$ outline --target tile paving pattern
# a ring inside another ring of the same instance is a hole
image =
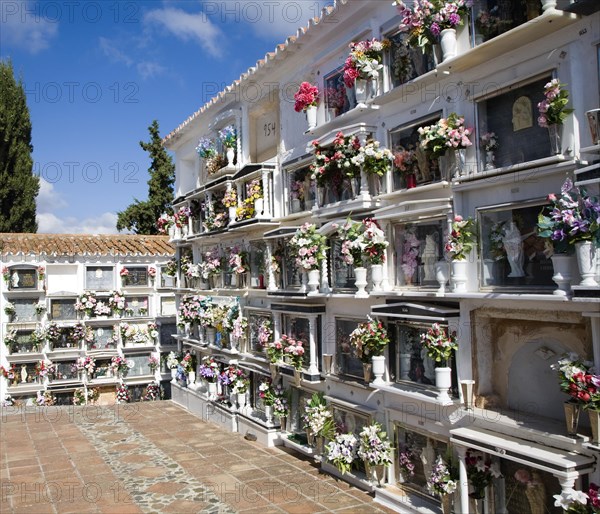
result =
[[[241,512],[245,514],[341,512],[346,513],[386,513],[392,511],[375,503],[370,495],[320,471],[317,465],[310,460],[281,448],[264,448],[258,443],[245,440],[240,434],[232,434],[191,414],[169,401],[100,407],[50,407],[38,410],[7,408],[0,413],[0,513],[78,513],[224,513]]]

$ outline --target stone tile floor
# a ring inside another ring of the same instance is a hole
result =
[[[35,410],[7,408],[0,413],[0,513],[94,513],[225,513],[242,512],[246,514],[339,512],[344,513],[384,513],[392,511],[375,503],[370,495],[322,472],[312,461],[280,448],[264,448],[260,444],[243,439],[242,435],[224,432],[220,427],[206,422],[168,401],[99,407],[48,407]]]

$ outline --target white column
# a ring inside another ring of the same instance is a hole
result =
[[[570,489],[573,489],[575,485],[575,481],[576,477],[572,476],[568,478],[561,477],[557,477],[559,481],[562,491],[563,492],[565,492]]]
[[[273,312],[273,341],[278,341],[281,337],[281,314],[277,312]]]
[[[317,329],[316,316],[309,316],[309,352],[310,360],[308,372],[312,375],[316,375],[320,373],[319,372],[317,361]]]
[[[273,243],[269,240],[266,244],[266,257],[267,263],[266,261],[267,277],[267,287],[268,291],[277,291],[277,286],[274,273],[271,265],[273,253]]]
[[[459,459],[459,486],[460,508],[459,512],[464,513],[469,512],[469,489],[467,473],[466,462],[465,460],[466,456],[466,448],[462,447],[457,447],[457,451]]]
[[[329,258],[329,254],[326,250],[324,259],[320,262],[321,274],[321,278],[320,293],[327,294],[332,292],[330,285],[329,287],[328,264]]]
[[[364,169],[364,165],[361,165],[360,170],[361,186],[360,190],[359,195],[363,199],[370,199],[369,193],[368,184],[368,176]],[[361,146],[365,146],[367,137],[363,132],[358,136]]]
[[[389,279],[390,274],[389,269],[390,264],[391,266],[392,260],[390,257],[392,253],[391,248],[391,242],[385,250],[385,261],[383,265],[382,272],[383,276],[382,287],[383,291],[388,291],[392,289]],[[382,229],[385,234],[386,238],[388,242],[394,240],[390,236],[390,229],[391,225],[389,221],[385,220],[382,224]]]
[[[266,169],[262,171],[262,179],[263,195],[264,205],[263,214],[261,217],[269,219],[272,217],[273,208],[272,210],[272,203],[270,183],[269,177],[270,171]]]
[[[237,197],[238,207],[242,205],[242,201],[243,195],[242,197],[243,187],[243,183],[239,182],[236,183],[236,187]]]

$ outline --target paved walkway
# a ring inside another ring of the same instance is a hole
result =
[[[52,407],[36,410],[4,409],[1,414],[0,441],[0,513],[106,513],[123,514],[147,512],[184,514],[197,512],[222,513],[242,512],[246,514],[339,512],[348,513],[386,513],[391,511],[374,503],[371,496],[319,471],[312,461],[278,448],[269,449],[243,439],[242,435],[229,433],[194,416],[169,401],[100,407]]]

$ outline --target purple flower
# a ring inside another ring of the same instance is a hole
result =
[[[431,33],[435,36],[437,36],[441,33],[440,26],[435,22],[431,24],[430,29]]]
[[[458,14],[454,13],[450,15],[448,20],[451,25],[455,26],[459,24],[461,20],[461,18]]]
[[[555,241],[563,241],[566,237],[566,236],[565,232],[561,229],[554,230],[551,236],[551,239]]]

